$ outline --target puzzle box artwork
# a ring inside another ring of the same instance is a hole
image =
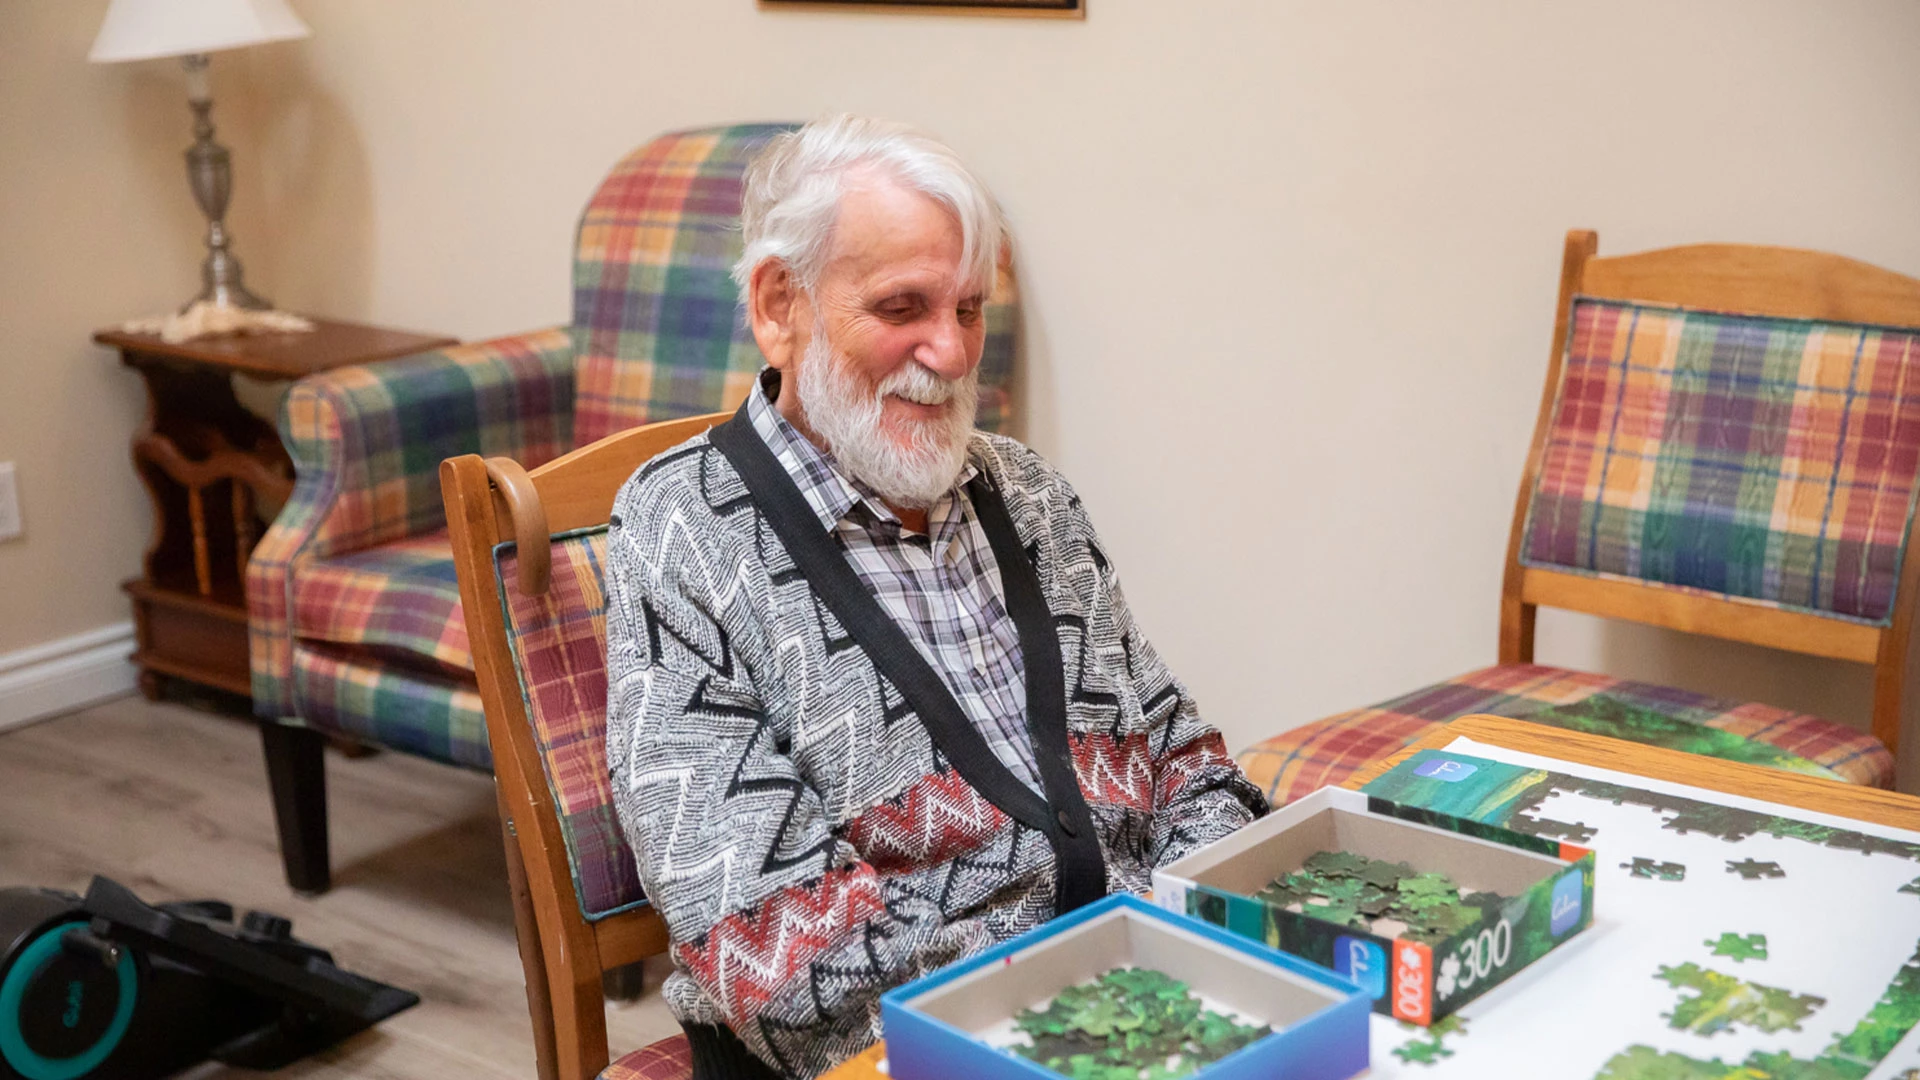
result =
[[[1462,741],[1443,751],[1423,751],[1362,789],[1370,794],[1552,839],[1574,837],[1597,852],[1599,901],[1590,930],[1450,1018],[1445,1031],[1373,1017],[1373,1075],[1431,1080],[1496,1076],[1612,1080],[1901,1080],[1920,1070],[1920,835]]]

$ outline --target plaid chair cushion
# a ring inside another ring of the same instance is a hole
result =
[[[410,654],[437,663],[451,675],[472,671],[473,665],[447,533],[439,531],[323,560],[307,560],[297,566],[294,577],[294,627],[297,638],[393,655]]]
[[[622,160],[598,189],[580,221],[574,271],[575,439],[580,447],[631,426],[734,408],[742,401],[763,361],[742,314],[740,294],[729,274],[743,247],[738,222],[745,168],[769,140],[791,126],[759,123],[663,135]],[[1018,305],[1009,263],[1003,263],[1003,284],[986,310],[988,334],[980,371],[979,427],[998,432],[1008,416]]]
[[[689,1046],[684,1035],[676,1035],[619,1058],[598,1074],[598,1080],[692,1080],[692,1061]]]
[[[1487,713],[1860,784],[1887,788],[1893,781],[1893,761],[1886,749],[1870,736],[1840,724],[1762,704],[1730,702],[1672,688],[1539,665],[1503,665],[1479,670],[1371,707],[1340,714],[1298,727],[1254,745],[1238,757],[1243,769],[1278,805],[1343,780],[1361,767],[1395,753],[1443,722],[1474,713]]]
[[[1890,618],[1906,532],[1920,485],[1920,383],[1906,368],[1920,357],[1920,332],[1871,326],[1717,314],[1581,298],[1573,306],[1571,330],[1521,555],[1528,565],[1624,576],[1885,625]]]
[[[529,597],[517,587],[517,556],[511,543],[498,547],[495,561],[510,647],[565,842],[581,914],[590,921],[644,903],[635,860],[614,811],[606,749],[606,596],[604,588],[605,527],[556,536],[551,546],[551,584],[545,596]]]
[[[343,654],[325,646],[301,643],[293,649],[293,688],[301,703],[301,720],[318,730],[343,734],[365,742],[490,772],[492,766],[480,696],[471,682],[450,679],[414,669],[385,664],[364,655]]]

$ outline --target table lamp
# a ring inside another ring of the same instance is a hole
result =
[[[208,219],[207,256],[202,269],[203,291],[188,306],[204,301],[219,307],[266,309],[272,305],[244,288],[241,265],[230,251],[224,219],[232,188],[229,150],[214,141],[207,70],[211,52],[274,41],[304,38],[312,31],[282,0],[112,0],[88,58],[94,62],[117,62],[181,56],[187,74],[189,103],[193,113],[195,141],[185,154],[190,184],[196,201]]]

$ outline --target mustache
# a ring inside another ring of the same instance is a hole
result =
[[[961,381],[941,377],[915,360],[910,362],[884,379],[877,389],[876,396],[880,398],[892,395],[924,405],[946,405],[959,393]]]

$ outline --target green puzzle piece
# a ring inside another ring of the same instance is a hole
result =
[[[1309,857],[1302,866],[1307,872],[1330,877],[1347,877],[1361,874],[1372,861],[1363,856],[1347,852],[1319,852]]]
[[[1325,904],[1306,903],[1303,908],[1303,913],[1313,917],[1341,925],[1360,928],[1366,928],[1370,923],[1360,912],[1356,903],[1352,901],[1333,900]]]
[[[1762,960],[1768,959],[1767,937],[1762,934],[1741,935],[1725,931],[1716,942],[1710,939],[1705,943],[1712,948],[1714,955],[1729,957],[1739,963],[1749,959]]]
[[[1392,1050],[1394,1055],[1409,1064],[1433,1065],[1441,1058],[1453,1056],[1453,1050],[1444,1045],[1447,1037],[1466,1035],[1465,1019],[1456,1013],[1433,1023],[1424,1030],[1424,1037],[1414,1039]],[[1403,1022],[1401,1026],[1411,1030],[1419,1030]]]
[[[1358,878],[1350,877],[1330,880],[1316,890],[1318,895],[1329,901],[1338,902],[1350,901],[1357,906],[1368,886]]]
[[[1376,890],[1362,896],[1358,906],[1360,913],[1370,917],[1380,917],[1389,913],[1396,901],[1396,896],[1383,891]]]
[[[1797,995],[1782,989],[1755,984],[1689,962],[1673,967],[1662,966],[1656,976],[1676,989],[1696,991],[1693,997],[1682,997],[1668,1017],[1671,1027],[1708,1037],[1737,1025],[1749,1026],[1768,1033],[1800,1029],[1801,1022],[1826,1003],[1825,999],[1811,995]]]
[[[1401,881],[1415,875],[1412,869],[1406,862],[1392,863],[1383,860],[1371,860],[1360,876],[1369,884],[1383,890],[1395,890]]]
[[[1453,1051],[1447,1048],[1439,1041],[1422,1041],[1416,1040],[1394,1049],[1393,1053],[1407,1063],[1412,1064],[1432,1065],[1441,1058],[1452,1056]]]
[[[1434,897],[1457,896],[1458,888],[1446,875],[1438,873],[1422,873],[1405,878],[1399,882],[1399,890],[1403,897]]]
[[[1683,864],[1656,861],[1646,857],[1635,857],[1631,863],[1620,864],[1621,868],[1628,869],[1631,877],[1669,881],[1684,881],[1686,868]]]

